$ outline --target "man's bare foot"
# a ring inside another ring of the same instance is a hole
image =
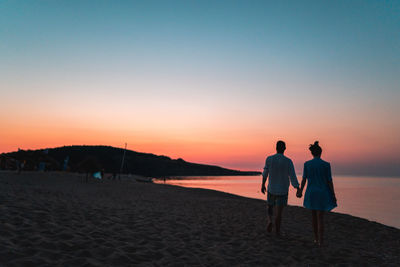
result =
[[[270,233],[272,232],[272,228],[273,226],[272,222],[268,222],[267,228],[267,232]]]

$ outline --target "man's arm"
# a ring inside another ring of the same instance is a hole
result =
[[[261,191],[264,195],[266,190],[265,184],[267,180],[267,178],[269,174],[268,164],[267,163],[268,159],[267,157],[265,164],[262,175],[262,180]]]

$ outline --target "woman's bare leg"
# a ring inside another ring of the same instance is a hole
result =
[[[318,236],[318,227],[317,212],[316,210],[312,210],[312,221],[314,236],[314,242],[317,243],[319,241]]]
[[[318,220],[318,234],[319,238],[318,241],[319,245],[321,245],[323,244],[324,228],[324,211],[319,211],[317,212]]]

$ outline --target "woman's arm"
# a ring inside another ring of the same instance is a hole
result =
[[[301,186],[300,189],[302,193],[305,186],[306,182],[306,178],[303,178],[301,184]]]
[[[330,180],[329,182],[328,180],[328,185],[331,191],[333,198],[333,199],[335,203],[337,202],[336,198],[333,184],[332,180]]]
[[[306,182],[306,178],[308,175],[307,167],[306,163],[304,163],[303,172],[303,177],[301,183],[301,184],[297,191],[296,196],[300,198],[302,197],[303,190],[305,186]]]
[[[337,201],[336,198],[333,184],[332,180],[332,176],[331,167],[329,163],[328,164],[328,175],[327,179],[328,177],[327,183],[330,190],[332,194],[333,200],[335,203],[336,205]]]

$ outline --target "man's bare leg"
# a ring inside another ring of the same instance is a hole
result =
[[[275,221],[276,233],[279,237],[280,235],[280,230],[282,215],[284,207],[285,206],[276,206],[276,216]]]
[[[268,219],[267,228],[267,232],[271,232],[272,231],[273,221],[273,207],[272,205],[268,205]]]

